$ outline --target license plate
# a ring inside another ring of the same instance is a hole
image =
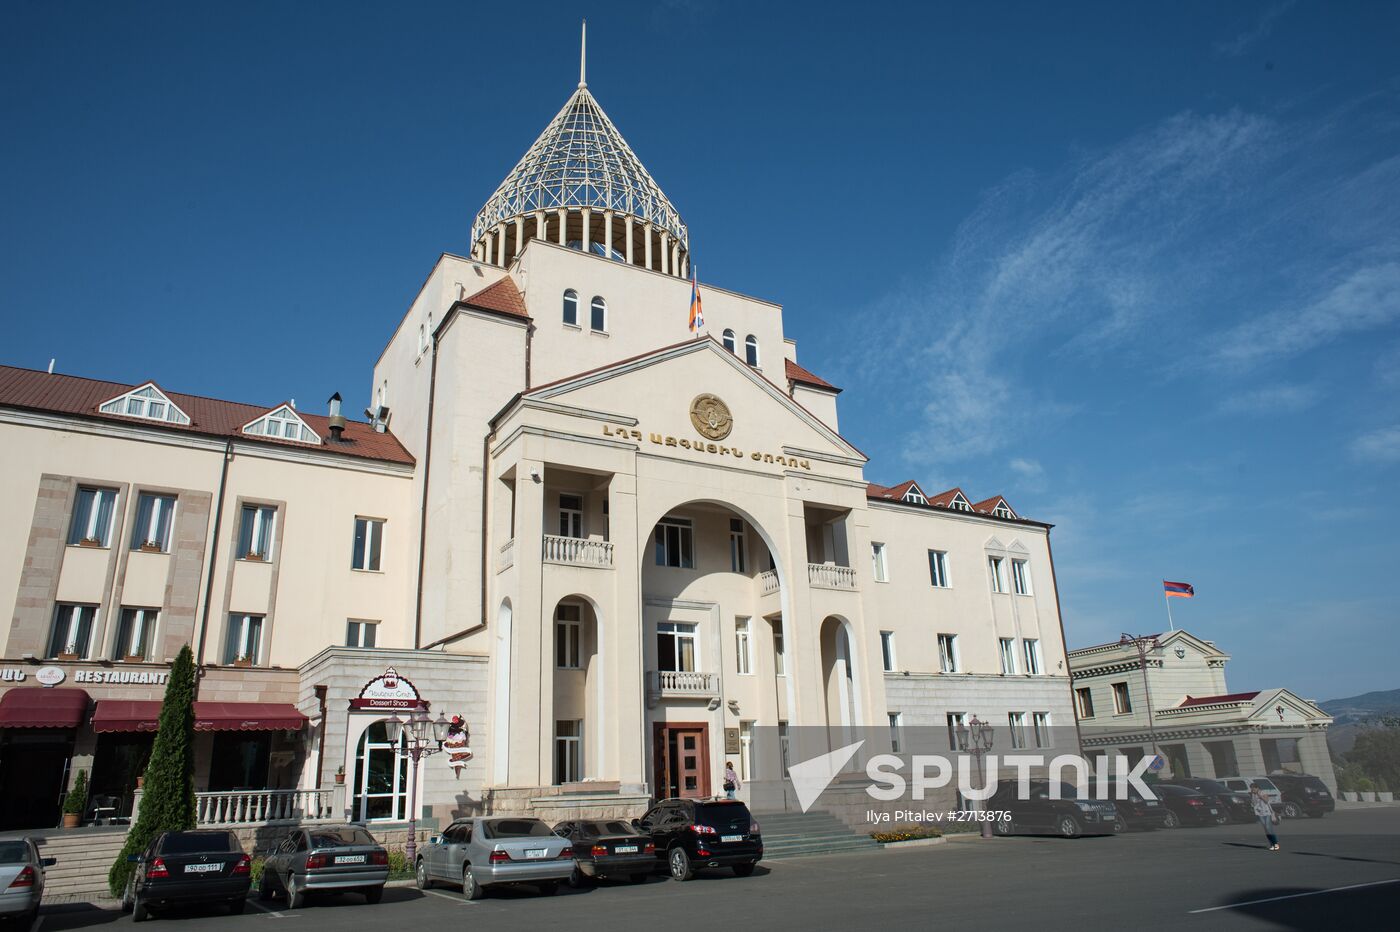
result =
[[[1215,815],[1219,813],[1217,813],[1217,809],[1213,808],[1209,809],[1209,811],[1210,815]]]
[[[208,873],[219,872],[222,868],[222,864],[218,863],[206,863],[202,864],[190,864],[184,866],[184,873]]]
[[[638,852],[638,847],[635,845],[628,845],[624,846],[617,846],[613,849],[615,854],[629,854]]]
[[[364,864],[366,861],[366,855],[344,855],[342,856],[336,856],[334,860],[334,864]]]
[[[1155,801],[1146,801],[1146,806],[1150,808],[1159,806],[1159,803]]]
[[[721,835],[721,842],[725,843],[738,842],[743,840],[743,835]]]
[[[523,852],[525,857],[531,859],[544,858],[547,854],[547,848],[537,848],[535,849],[527,849]]]

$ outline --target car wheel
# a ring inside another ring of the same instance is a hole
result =
[[[995,834],[1005,837],[1014,834],[1014,825],[1011,819],[1006,818],[1004,819],[999,819],[993,822],[993,830]]]
[[[688,881],[694,876],[689,856],[683,848],[678,846],[672,849],[668,857],[668,862],[671,878],[677,881]]]
[[[273,871],[265,866],[260,878],[258,888],[258,896],[261,901],[271,901],[275,895],[275,890],[272,880]]]
[[[1057,820],[1056,825],[1057,832],[1063,837],[1069,838],[1078,836],[1081,832],[1081,827],[1079,822],[1074,816],[1068,815],[1064,815]]]
[[[231,901],[229,905],[229,910],[231,915],[238,915],[244,913],[246,906],[246,898],[241,898],[236,900]]]
[[[746,877],[751,876],[754,872],[755,866],[752,862],[747,864],[739,864],[733,866],[733,871],[736,876],[741,877]]]
[[[576,889],[583,889],[590,885],[591,878],[584,874],[580,868],[576,863],[567,882],[570,887]]]
[[[285,888],[287,896],[287,909],[292,910],[303,908],[305,904],[305,891],[298,886],[294,875],[289,874],[285,884]]]
[[[464,866],[463,870],[462,891],[467,900],[480,900],[485,894],[485,888],[477,882],[472,873],[469,866]]]
[[[373,905],[380,903],[383,897],[384,890],[383,886],[374,886],[364,890],[365,899],[368,904]]]
[[[420,890],[427,890],[432,888],[434,884],[428,873],[424,859],[420,858],[416,862],[415,877],[416,886]]]
[[[1120,815],[1115,817],[1113,824],[1113,832],[1116,834],[1122,834],[1128,832],[1128,826],[1123,817]]]
[[[132,904],[132,918],[134,922],[141,922],[150,918],[150,913],[145,903],[141,900],[139,896],[134,896]]]
[[[630,882],[634,884],[645,884],[649,879],[649,874],[645,873],[635,873],[630,876]]]
[[[1179,816],[1172,810],[1168,810],[1165,815],[1162,823],[1164,828],[1171,829],[1175,829],[1181,827],[1181,821]]]
[[[558,881],[545,881],[537,884],[537,887],[541,895],[550,896],[555,895],[558,891]]]
[[[1295,803],[1289,802],[1284,804],[1283,809],[1283,814],[1285,818],[1292,819],[1296,819],[1302,817],[1302,809]]]
[[[130,882],[124,890],[120,903],[121,911],[130,913],[133,908],[132,890]]]

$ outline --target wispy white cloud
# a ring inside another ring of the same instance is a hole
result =
[[[1016,457],[1009,460],[1008,467],[1017,478],[1018,487],[1023,490],[1031,492],[1040,492],[1046,487],[1046,477],[1044,468],[1039,461],[1021,457]]]
[[[1319,389],[1309,385],[1279,384],[1239,392],[1222,399],[1216,411],[1224,415],[1261,415],[1295,413],[1306,409],[1316,404],[1320,397]]]
[[[1228,40],[1219,41],[1215,45],[1216,54],[1223,57],[1238,57],[1260,41],[1266,38],[1271,34],[1275,21],[1290,9],[1296,0],[1283,0],[1266,10],[1253,27]]]
[[[1400,463],[1400,424],[1376,429],[1362,434],[1354,439],[1350,445],[1350,451],[1355,460],[1382,465]]]

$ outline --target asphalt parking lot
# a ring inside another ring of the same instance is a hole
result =
[[[683,885],[658,876],[645,885],[611,884],[544,897],[530,888],[495,890],[484,900],[469,903],[452,887],[424,893],[410,887],[390,888],[376,907],[351,894],[313,901],[304,911],[282,912],[253,900],[243,916],[228,916],[222,909],[165,914],[149,929],[189,927],[216,932],[258,932],[288,925],[297,932],[329,932],[353,924],[423,928],[451,923],[503,930],[567,927],[575,930],[661,927],[667,930],[742,928],[918,928],[964,922],[992,929],[1082,930],[1098,916],[1111,928],[1190,929],[1317,929],[1340,926],[1389,927],[1400,907],[1400,808],[1341,811],[1321,820],[1287,821],[1281,827],[1282,852],[1268,852],[1257,824],[1162,831],[1096,838],[961,839],[941,846],[764,863],[750,878],[735,878],[727,870],[702,875]],[[132,922],[128,915],[83,904],[46,906],[33,932],[53,932]]]

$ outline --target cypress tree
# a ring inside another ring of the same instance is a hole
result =
[[[121,897],[133,868],[127,859],[129,855],[142,853],[161,832],[189,830],[197,826],[194,787],[194,706],[196,678],[192,649],[187,645],[182,648],[173,665],[166,688],[152,750],[145,773],[144,790],[136,823],[128,833],[125,845],[109,872],[109,887],[114,897]]]

